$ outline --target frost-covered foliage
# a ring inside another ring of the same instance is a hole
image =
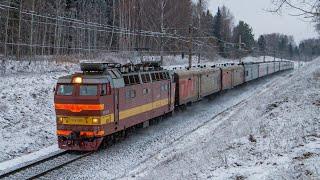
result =
[[[66,72],[77,68],[77,65],[73,63],[69,63],[65,62],[61,63],[56,63],[58,62],[48,60],[36,61],[22,61],[10,60],[0,59],[0,75],[4,76],[9,74],[26,73],[38,73],[55,72],[59,72],[64,71]]]

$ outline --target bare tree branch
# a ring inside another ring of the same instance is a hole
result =
[[[273,0],[272,2],[275,6],[275,8],[268,11],[276,13],[280,13],[283,8],[287,7],[294,10],[298,11],[299,12],[295,14],[291,14],[289,15],[298,16],[302,16],[306,18],[312,18],[319,17],[320,15],[320,2],[319,0],[315,0],[312,2],[307,2],[307,0],[298,1],[298,0],[293,1],[291,0]],[[308,0],[310,1],[312,0]]]

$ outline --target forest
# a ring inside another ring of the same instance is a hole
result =
[[[205,0],[192,1],[188,0],[62,0],[0,0],[0,55],[13,57],[15,58],[57,55],[84,56],[93,57],[99,54],[113,52],[119,53],[130,52],[141,52],[153,55],[164,55],[189,54],[206,56],[210,57],[218,54],[223,57],[236,58],[250,54],[258,56],[267,55],[293,59],[304,57],[312,57],[320,55],[319,39],[309,39],[297,44],[292,36],[281,34],[267,34],[255,37],[253,27],[243,21],[236,22],[232,12],[226,7],[221,7],[214,12],[209,11]]]

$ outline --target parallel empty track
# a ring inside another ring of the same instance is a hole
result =
[[[94,152],[82,153],[66,151],[62,151],[62,152],[56,154],[37,161],[31,163],[6,172],[2,174],[0,174],[0,179],[35,179],[43,176],[50,172],[61,168],[69,164],[90,155]]]

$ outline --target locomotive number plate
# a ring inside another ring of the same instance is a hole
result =
[[[86,119],[84,118],[69,118],[66,122],[66,124],[78,124],[76,125],[86,124]]]

